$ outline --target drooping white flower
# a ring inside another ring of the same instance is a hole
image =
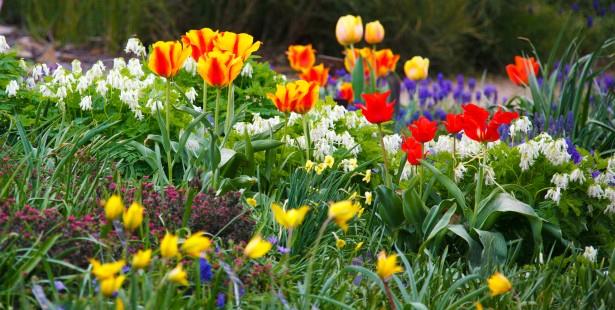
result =
[[[517,119],[518,120],[513,121],[509,128],[509,132],[511,137],[515,137],[516,133],[520,133],[527,134],[532,128],[532,124],[528,117],[527,116],[523,116]]]
[[[551,181],[555,186],[564,190],[567,188],[569,181],[569,175],[564,173],[565,174],[555,173],[552,177]]]
[[[197,70],[197,62],[190,56],[189,56],[184,63],[183,68],[189,73],[194,76],[196,74]]]
[[[141,78],[140,77],[144,76],[144,74],[140,60],[136,58],[131,58],[128,63],[127,67],[131,75],[137,77]]]
[[[121,101],[127,105],[131,110],[135,110],[138,106],[139,105],[138,100],[139,98],[138,89],[128,89],[126,90],[122,90],[120,93],[120,101]]]
[[[149,98],[145,106],[147,108],[150,110],[151,114],[153,114],[160,109],[163,109],[163,105],[161,101],[157,100],[153,100],[152,98]]]
[[[544,143],[541,147],[542,152],[545,156],[553,165],[558,166],[570,161],[571,158],[567,151],[567,144],[565,139],[558,139],[551,142]]]
[[[5,91],[8,97],[12,97],[16,96],[17,92],[19,89],[20,88],[19,85],[16,80],[11,80],[7,85]]]
[[[454,176],[455,182],[459,182],[462,180],[463,180],[465,172],[467,171],[467,169],[461,161],[455,168],[454,171]]]
[[[194,103],[194,102],[196,99],[197,94],[196,91],[193,87],[190,87],[185,93],[186,98],[187,98],[190,103]]]
[[[516,147],[520,153],[520,163],[519,165],[523,172],[524,171],[528,170],[534,163],[536,159],[539,155],[540,148],[536,142],[532,140],[521,144]]]
[[[106,94],[108,90],[106,81],[105,80],[101,80],[97,82],[96,87],[96,92],[100,94],[100,95],[104,97]]]
[[[604,196],[604,192],[600,184],[596,184],[596,183],[589,186],[587,192],[588,196],[592,198],[602,199]]]
[[[561,188],[557,187],[553,188],[550,188],[545,196],[545,199],[551,199],[559,205],[559,203],[561,199]]]
[[[584,250],[583,257],[584,257],[591,262],[595,263],[597,259],[597,255],[598,251],[592,246],[586,246]]]
[[[125,47],[124,51],[128,54],[132,53],[133,54],[139,57],[144,57],[146,54],[146,49],[138,38],[129,38]]]
[[[494,185],[496,182],[495,173],[492,167],[487,165],[484,165],[483,167],[484,173],[484,177],[485,185]]]
[[[97,61],[86,73],[86,75],[89,79],[94,80],[104,75],[105,67],[104,63],[101,61]]]
[[[87,76],[82,76],[78,79],[77,90],[81,95],[90,85],[91,81]]]
[[[348,172],[352,171],[356,169],[358,165],[357,163],[357,159],[355,158],[351,158],[349,159],[343,159],[341,162],[344,172]]]
[[[401,136],[398,134],[394,134],[392,135],[388,135],[383,138],[384,146],[385,149],[388,154],[393,155],[397,153],[400,148],[402,140]]]
[[[118,57],[113,60],[113,69],[116,70],[120,70],[124,68],[126,68],[126,63],[125,59],[121,57]]]
[[[78,75],[82,73],[81,63],[78,59],[74,59],[71,63],[71,67],[73,75],[74,74],[78,74]]]
[[[481,152],[482,147],[481,143],[473,140],[469,138],[464,134],[461,139],[457,145],[457,151],[459,155],[460,155],[462,159],[465,158],[472,157],[476,155],[480,152]]]
[[[584,183],[586,179],[584,173],[578,168],[577,168],[571,172],[570,175],[570,181],[575,182],[579,182],[577,183],[582,184]]]
[[[83,111],[87,111],[92,109],[92,100],[91,96],[84,96],[80,102],[80,107]]]
[[[453,140],[454,138],[448,135],[441,135],[436,139],[438,140],[433,140],[429,142],[428,141],[428,146],[432,148],[430,149],[437,154],[438,153],[446,152],[447,153],[452,153],[453,151]]]
[[[57,90],[55,94],[55,97],[61,100],[63,100],[67,95],[67,91],[66,87],[62,86],[60,86]]]
[[[0,53],[3,54],[7,52],[10,48],[10,47],[8,44],[4,35],[0,35]]]
[[[253,72],[253,68],[252,66],[248,61],[244,66],[240,74],[243,77],[252,78]]]

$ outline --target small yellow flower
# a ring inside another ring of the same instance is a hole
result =
[[[177,256],[178,252],[178,246],[177,244],[178,240],[178,236],[171,234],[167,232],[164,237],[160,244],[160,252],[163,258],[171,258]]]
[[[174,283],[186,286],[189,284],[187,278],[187,274],[185,270],[183,268],[181,263],[180,263],[173,269],[168,273],[168,280]]]
[[[490,288],[491,296],[495,296],[506,293],[512,289],[512,285],[508,279],[505,276],[498,272],[495,272],[492,276],[487,279],[489,290]]]
[[[148,250],[140,250],[133,256],[132,261],[132,267],[136,269],[142,269],[146,267],[150,264],[152,251],[151,249],[146,249]]]
[[[358,192],[354,191],[348,199],[349,200],[355,200],[358,196]]]
[[[143,219],[143,213],[144,209],[138,202],[133,202],[129,208],[124,212],[123,217],[123,222],[125,229],[129,231],[133,231],[138,228],[141,224]]]
[[[112,195],[105,203],[104,209],[105,211],[105,216],[107,220],[112,221],[116,219],[120,216],[121,216],[124,211],[124,205],[120,196],[116,195]]]
[[[90,259],[89,261],[92,266],[92,274],[100,281],[113,277],[120,272],[125,265],[125,261],[121,260],[116,262],[102,264],[95,259]]]
[[[370,183],[371,179],[371,170],[369,169],[367,169],[363,178],[362,181],[367,182],[365,183]]]
[[[109,297],[113,296],[121,287],[125,279],[125,275],[121,275],[117,277],[110,277],[105,279],[100,282],[100,290],[104,296]]]
[[[354,249],[355,253],[356,252],[360,251],[364,243],[362,240],[361,242],[357,243],[357,244]]]
[[[198,232],[194,234],[187,238],[184,242],[181,247],[184,252],[190,256],[195,257],[200,257],[202,253],[208,249],[211,245],[211,241],[208,237],[204,236],[204,232]]]
[[[244,254],[249,257],[255,259],[259,258],[265,255],[271,248],[272,244],[266,240],[263,240],[260,235],[256,235],[249,241],[244,250]]]
[[[360,206],[356,204],[349,200],[345,200],[338,202],[332,203],[329,208],[328,213],[329,218],[333,219],[340,228],[345,232],[348,228],[347,222],[353,218],[359,212]]]
[[[366,191],[364,195],[365,197],[365,202],[367,205],[371,205],[373,197],[372,198],[372,194],[369,190],[367,193]]]
[[[383,281],[387,280],[396,273],[403,272],[405,269],[397,264],[397,254],[393,254],[388,257],[385,252],[381,251],[378,255],[377,265],[376,270],[377,268],[377,273]]]
[[[475,305],[476,309],[477,310],[483,310],[483,305],[479,302],[481,301],[477,301]]]
[[[314,168],[317,175],[321,175],[322,173],[326,168],[327,167],[326,164],[322,163],[320,163]]]
[[[362,217],[363,214],[365,209],[362,207],[361,208],[359,203],[359,210],[357,216],[357,217],[361,218],[359,217]]]
[[[257,206],[257,202],[255,198],[251,197],[250,198],[246,198],[246,201],[248,205],[252,207],[256,207]]]
[[[310,172],[314,167],[315,163],[313,161],[309,160],[307,160],[305,164],[305,168],[307,172]]]
[[[324,163],[328,168],[332,168],[334,164],[335,160],[333,156],[327,155],[326,157],[325,155]]]
[[[272,203],[271,208],[274,215],[276,221],[281,225],[288,229],[292,229],[298,227],[303,221],[307,212],[311,209],[307,206],[301,206],[300,208],[287,210],[285,211],[280,205],[276,203]]]
[[[118,297],[119,298],[116,298],[115,310],[123,310],[125,309],[124,304],[122,299]]]
[[[336,240],[336,247],[339,249],[341,249],[346,245],[346,241],[342,239],[338,238],[338,237],[334,232],[333,234]]]

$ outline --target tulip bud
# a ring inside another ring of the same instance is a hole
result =
[[[121,216],[124,211],[124,206],[121,197],[117,195],[112,195],[105,203],[104,210],[105,208],[105,216],[107,220],[112,221],[116,219],[120,216]]]
[[[384,27],[382,25],[379,21],[372,21],[374,22],[367,23],[365,29],[365,40],[368,44],[372,44],[372,45],[380,43],[383,41],[385,33]]]
[[[415,81],[427,79],[428,75],[429,63],[429,59],[418,56],[414,56],[404,64],[404,70],[406,75],[409,79]]]
[[[143,213],[144,209],[138,202],[133,202],[129,208],[124,212],[123,216],[123,220],[125,229],[129,231],[133,231],[140,226],[143,219]]]
[[[345,15],[339,18],[339,19],[336,25],[336,37],[339,43],[344,46],[360,42],[363,36],[363,29],[362,20],[360,16]]]

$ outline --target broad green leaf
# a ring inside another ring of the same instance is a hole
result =
[[[385,222],[390,230],[396,230],[402,224],[404,220],[404,216],[403,211],[402,202],[399,196],[391,189],[383,185],[379,185],[376,191],[378,199],[381,203],[379,210],[379,214]]]

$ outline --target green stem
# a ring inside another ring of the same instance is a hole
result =
[[[228,87],[227,104],[227,108],[226,115],[224,132],[225,134],[225,141],[230,134],[231,128],[234,115],[234,107],[233,84],[231,83]]]
[[[472,216],[473,217],[472,222],[472,227],[475,223],[481,199],[482,193],[483,180],[484,176],[483,177],[484,171],[483,166],[484,156],[483,155],[483,159],[479,158],[478,178],[475,192],[474,213]],[[484,147],[486,146],[482,145],[480,146]]]
[[[166,132],[167,138],[169,142],[169,146],[166,150],[168,169],[168,180],[171,185],[173,182],[172,171],[173,169],[171,156],[170,137],[171,136],[170,129],[170,112],[171,108],[170,97],[170,85],[171,81],[167,79],[166,84],[166,123],[165,121],[166,128]]]
[[[384,143],[384,136],[381,123],[378,123],[378,128],[380,139],[381,148],[383,153],[384,171],[385,185],[390,188],[391,186],[391,182],[389,176],[388,169],[389,165],[388,164],[388,160]]]
[[[220,106],[220,102],[221,90],[220,88],[216,88],[217,93],[216,98],[215,106],[214,121],[214,132],[217,136],[219,134],[218,129],[219,114]]]
[[[205,113],[206,113],[207,107],[207,89],[208,87],[206,82],[204,81],[203,80],[203,85],[202,102],[202,112]]]
[[[305,293],[304,294],[304,304],[303,309],[309,309],[309,302],[310,288],[313,269],[315,255],[319,245],[321,239],[327,226],[331,220],[331,218],[327,218],[327,219],[322,225],[319,231],[313,248],[312,249],[305,277],[304,282]]]
[[[309,160],[310,160],[311,146],[311,140],[309,130],[309,126],[307,113],[305,114],[303,114],[303,126],[304,134],[306,141],[306,161]]]
[[[397,308],[395,303],[389,286],[388,285],[388,281],[383,281],[384,286],[386,295],[391,309],[394,310],[398,309]]]

